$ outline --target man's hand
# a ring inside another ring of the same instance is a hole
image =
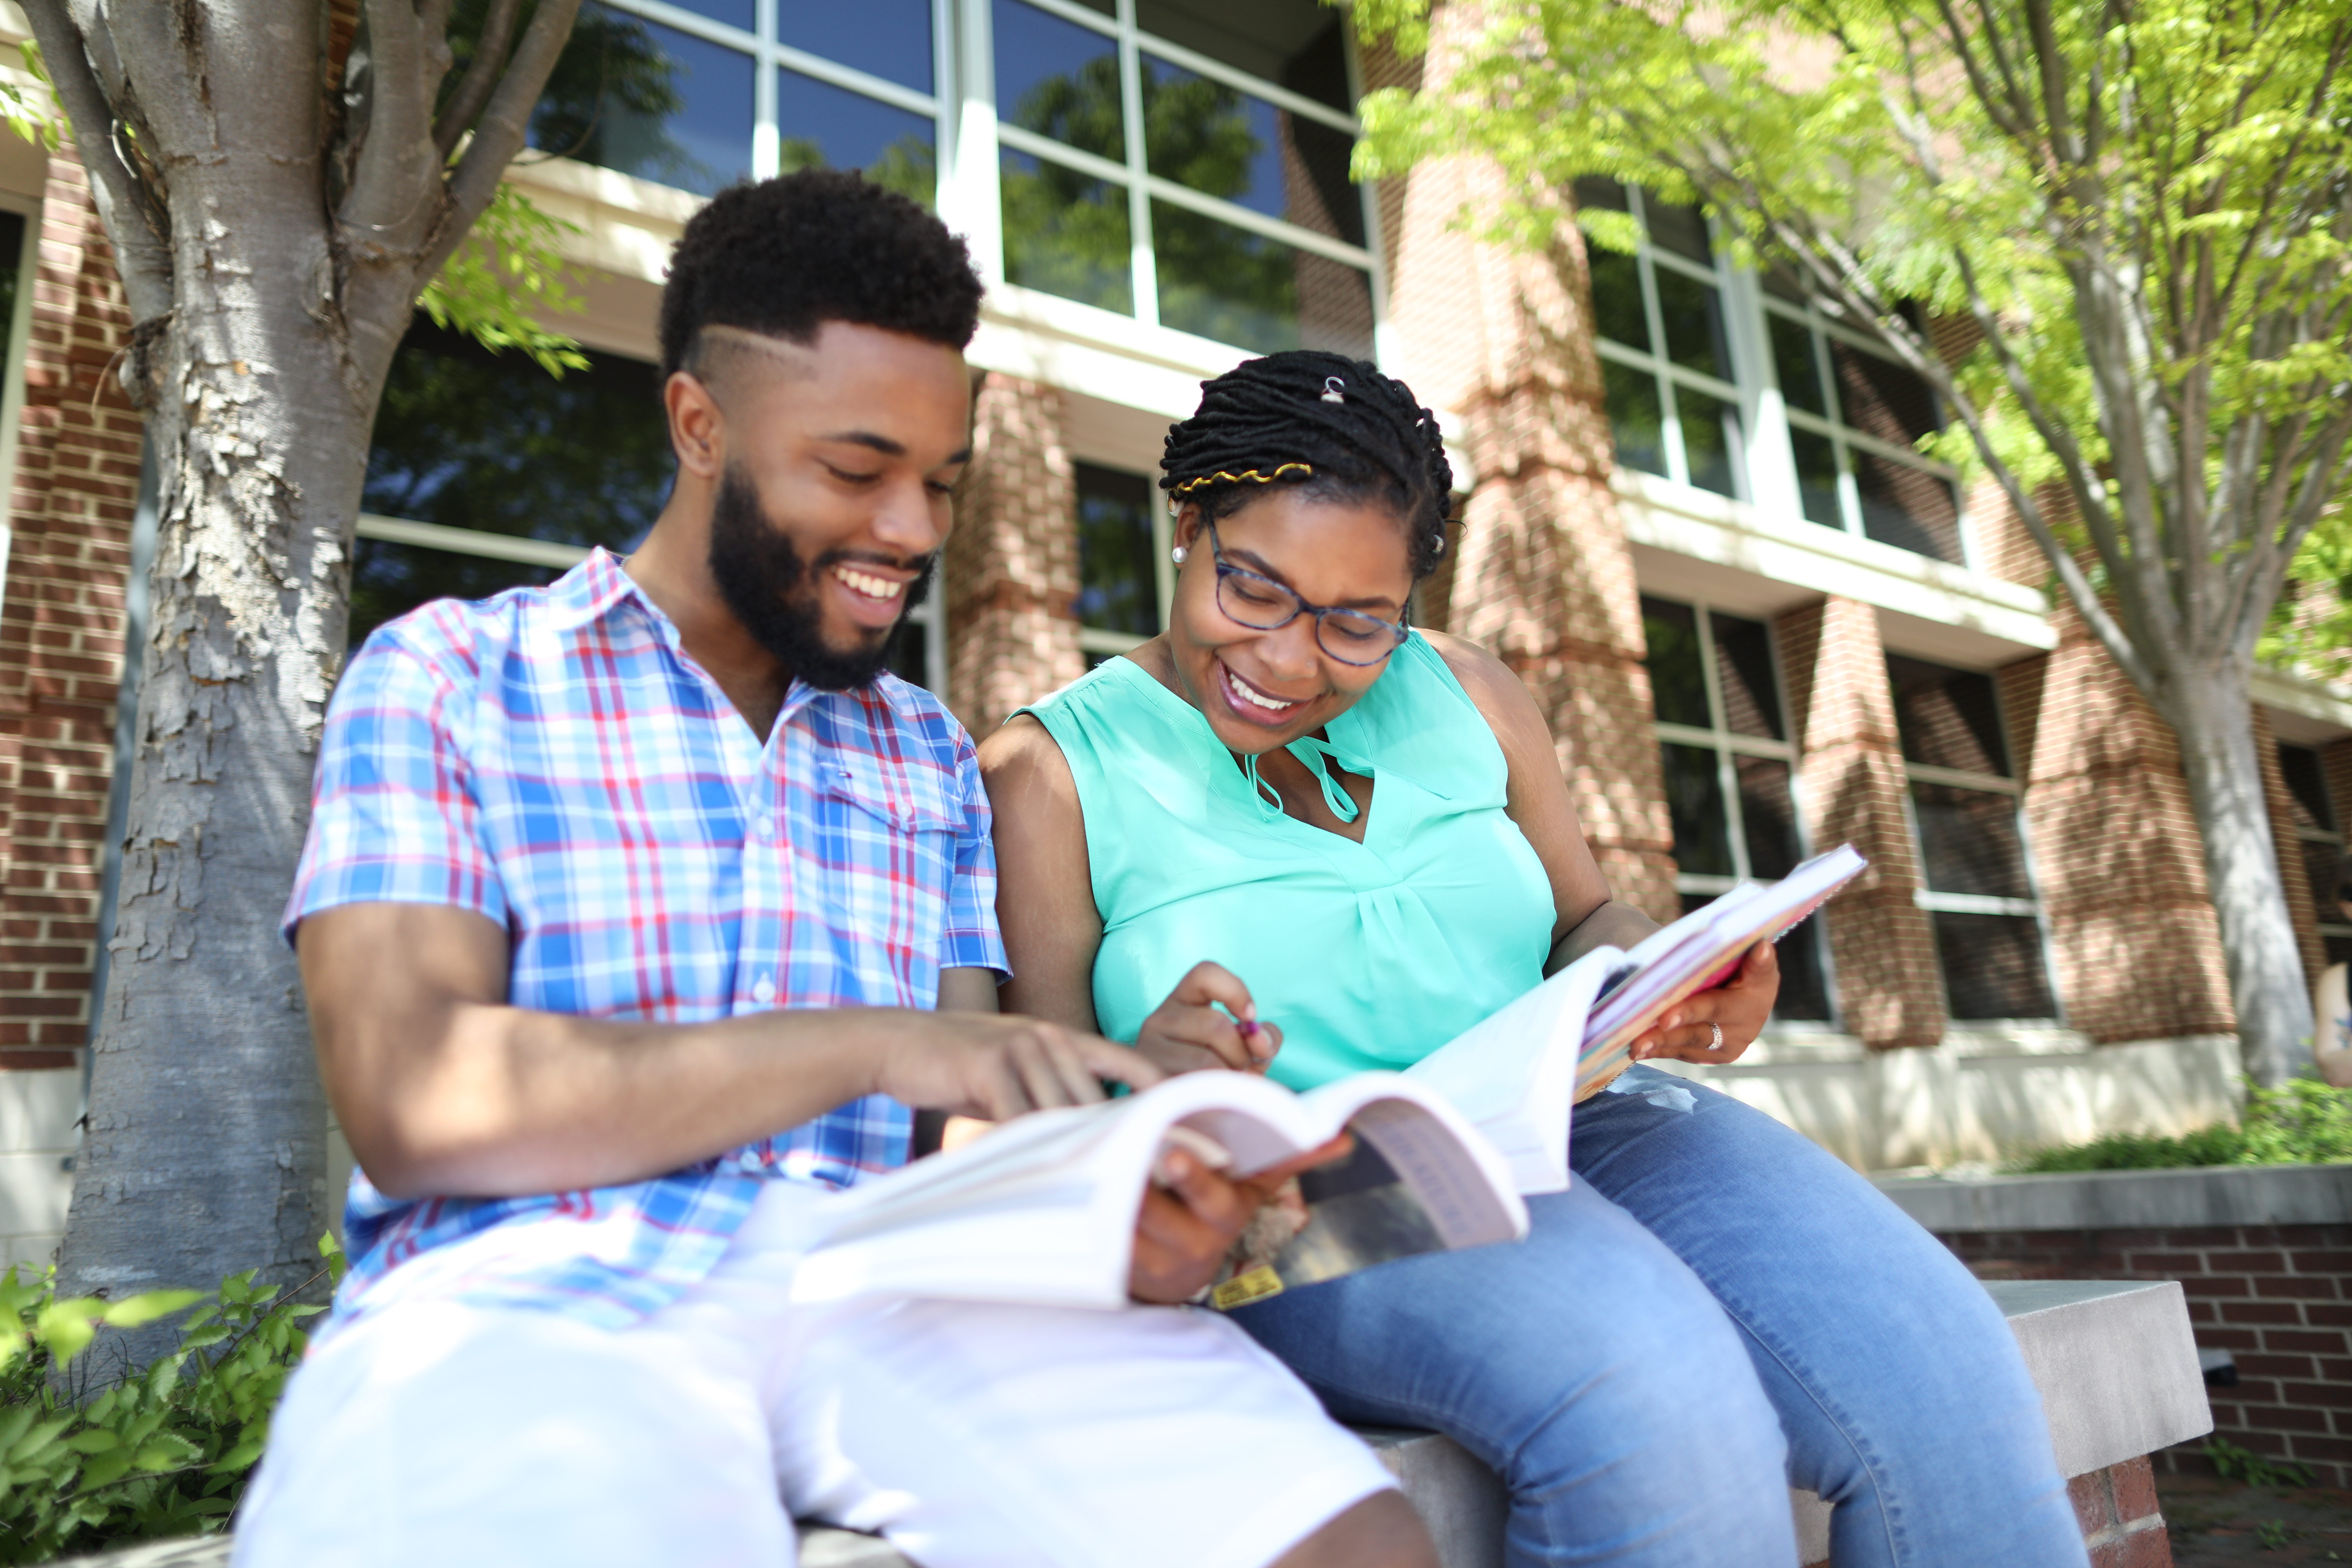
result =
[[[1352,1135],[1343,1133],[1333,1141],[1245,1179],[1228,1179],[1181,1148],[1169,1150],[1161,1161],[1172,1185],[1147,1185],[1137,1223],[1129,1290],[1137,1300],[1168,1305],[1188,1300],[1213,1280],[1223,1258],[1258,1208],[1288,1179],[1302,1171],[1344,1157],[1354,1149]]]
[[[906,1030],[892,1039],[878,1058],[872,1091],[891,1096],[910,1106],[998,1122],[1033,1110],[1099,1102],[1108,1097],[1101,1081],[1108,1079],[1141,1091],[1162,1080],[1167,1074],[1138,1053],[1095,1036],[1019,1016],[958,1012],[932,1015],[934,1027]]]
[[[1256,1022],[1255,1002],[1244,984],[1222,965],[1203,961],[1190,970],[1140,1027],[1135,1049],[1170,1074],[1220,1068],[1264,1073],[1281,1045],[1279,1027]]]
[[[1666,1058],[1704,1064],[1724,1064],[1737,1059],[1761,1032],[1776,999],[1780,977],[1776,948],[1769,942],[1759,942],[1747,952],[1737,972],[1722,984],[1686,998],[1632,1043],[1631,1054],[1635,1060]],[[1722,1046],[1714,1047],[1715,1025],[1720,1025]]]

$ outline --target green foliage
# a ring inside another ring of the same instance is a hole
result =
[[[24,69],[42,85],[38,91],[31,91],[0,79],[0,117],[18,137],[48,152],[56,152],[70,129],[55,95],[37,42],[26,38],[19,46]]]
[[[541,326],[536,313],[577,313],[583,306],[568,284],[569,271],[560,254],[561,237],[578,227],[545,214],[513,184],[502,183],[470,234],[422,293],[417,303],[436,325],[463,331],[495,352],[516,347],[554,377],[589,366],[575,340]]]
[[[2309,1487],[2315,1482],[2311,1472],[2303,1466],[2283,1461],[2272,1462],[2222,1438],[2209,1438],[2200,1450],[2222,1478],[2250,1485],[2279,1487]],[[2265,1542],[2266,1547],[2274,1549],[2277,1542]]]
[[[1833,318],[1878,335],[1944,392],[1959,424],[1922,444],[1964,469],[2003,476],[2027,499],[2063,479],[2072,505],[2035,508],[2063,584],[2126,668],[2145,676],[2197,649],[2249,650],[2306,527],[2352,495],[2352,474],[2339,465],[2352,371],[2352,227],[2342,220],[2352,173],[2351,24],[2343,6],[2267,0],[2218,7],[2201,0],[1994,0],[1962,7],[1924,0],[1493,0],[1436,89],[1368,95],[1358,174],[1395,174],[1423,160],[1468,153],[1492,158],[1505,174],[1505,197],[1472,218],[1483,235],[1543,253],[1558,249],[1573,180],[1600,174],[1707,208],[1737,258],[1788,268]],[[1427,0],[1358,0],[1359,28],[1411,48],[1426,41]],[[1940,364],[1904,302],[1992,329],[1954,366]],[[1622,249],[1634,236],[1629,216],[1595,213],[1578,221],[1595,244]],[[2337,574],[2351,546],[2303,570]]]
[[[2211,1166],[2352,1163],[2352,1089],[2338,1089],[2309,1079],[2295,1079],[2273,1090],[2249,1087],[2247,1106],[2239,1124],[2219,1123],[2176,1137],[2119,1132],[2080,1145],[2041,1151],[2004,1167],[2013,1174]]]
[[[67,1550],[91,1551],[119,1542],[216,1531],[224,1526],[262,1451],[279,1392],[307,1344],[301,1321],[326,1309],[301,1300],[310,1286],[279,1301],[276,1288],[256,1288],[252,1270],[229,1277],[208,1301],[196,1291],[154,1291],[111,1303],[93,1298],[57,1301],[49,1272],[27,1281],[12,1266],[0,1279],[0,1563],[42,1563]],[[120,1344],[99,1338],[103,1330],[132,1330],[192,1308],[175,1347],[131,1376]],[[320,1242],[325,1266],[310,1284],[331,1284],[341,1277],[343,1258],[330,1235]]]

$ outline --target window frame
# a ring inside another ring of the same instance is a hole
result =
[[[1800,862],[1813,854],[1801,770],[1801,751],[1795,741],[1739,733],[1728,728],[1713,622],[1717,613],[1764,626],[1774,696],[1785,731],[1790,729],[1793,710],[1789,704],[1781,649],[1772,617],[1734,611],[1702,598],[1644,590],[1643,597],[1688,607],[1696,618],[1703,686],[1711,725],[1706,729],[1658,720],[1653,700],[1653,741],[1715,752],[1717,786],[1726,808],[1726,828],[1734,870],[1729,877],[1676,871],[1674,879],[1676,894],[1716,898],[1753,877],[1734,756],[1746,755],[1782,762],[1788,766],[1791,812]],[[1843,1027],[1833,957],[1825,936],[1812,943],[1828,1016],[1827,1019],[1770,1020],[1769,1029],[1802,1032],[1837,1031]]]
[[[1086,457],[1075,459],[1089,466],[1144,479],[1156,503],[1149,507],[1152,534],[1153,586],[1158,616],[1164,630],[1170,620],[1176,568],[1170,554],[1173,540],[1173,515],[1149,468],[1131,468],[1126,462]],[[1082,620],[1078,625],[1077,644],[1084,653],[1104,657],[1124,654],[1151,639],[1147,637],[1085,625]],[[1079,500],[1075,484],[1072,490],[1073,510],[1070,525],[1075,534],[1079,523],[1076,510]]]
[[[1004,285],[1003,213],[997,166],[1000,148],[1051,163],[1125,191],[1129,227],[1131,313],[1049,295],[1060,305],[1103,319],[1105,338],[1170,333],[1197,344],[1213,342],[1161,323],[1150,207],[1155,199],[1364,271],[1372,317],[1373,360],[1384,363],[1391,358],[1377,182],[1355,181],[1367,244],[1357,247],[1154,174],[1148,168],[1139,74],[1144,53],[1361,140],[1360,119],[1143,30],[1135,19],[1135,0],[1115,0],[1115,15],[1107,16],[1074,0],[1019,0],[1035,9],[1111,39],[1117,47],[1121,80],[1124,156],[1117,161],[1081,151],[1003,121],[996,102],[993,56],[993,0],[934,0],[937,6],[961,5],[974,57],[962,102],[975,112],[956,161],[956,183],[971,186],[957,216],[993,282]],[[1351,100],[1364,91],[1355,33],[1342,17],[1342,38]],[[1216,348],[1255,354],[1265,351],[1249,345],[1217,343]],[[982,213],[978,166],[984,159],[987,201]]]
[[[1717,224],[1702,215],[1712,262],[1706,267],[1652,242],[1645,210],[1651,195],[1642,187],[1619,182],[1627,201],[1626,212],[1641,226],[1643,237],[1633,253],[1651,352],[1605,337],[1595,321],[1591,334],[1597,357],[1649,374],[1659,385],[1662,437],[1665,443],[1668,475],[1658,477],[1712,496],[1719,493],[1692,483],[1675,387],[1684,385],[1728,404],[1736,411],[1741,434],[1731,453],[1732,500],[1756,505],[1759,496],[1753,468],[1759,433],[1749,385],[1757,380],[1750,368],[1743,384],[1743,367],[1757,358],[1738,321],[1745,293],[1734,287],[1735,270],[1725,258]],[[1732,380],[1722,380],[1675,363],[1664,351],[1664,314],[1655,280],[1658,265],[1715,289],[1723,316],[1725,351],[1731,360]]]
[[[2306,828],[2290,819],[2287,825],[2296,843],[2325,843],[2334,848],[2339,860],[2346,851],[2347,836],[2340,826],[2344,819],[2329,784],[2323,748],[2273,738],[2273,751],[2281,752],[2289,748],[2312,753],[2318,770],[2318,776],[2331,816],[2340,825],[2335,829]],[[2332,901],[2323,901],[2312,889],[2315,929],[2324,948],[2328,940],[2352,941],[2352,929]],[[2303,880],[2308,882],[2307,870]]]
[[[17,280],[13,313],[7,326],[11,349],[0,372],[0,496],[13,496],[26,388],[26,379],[44,204],[41,198],[0,191],[0,208],[21,217],[24,230],[16,260]],[[0,513],[0,602],[5,602],[13,542],[13,521]]]
[[[2066,1013],[2031,829],[2022,797],[2026,783],[2021,778],[1916,763],[1903,756],[1905,785],[1902,799],[1904,818],[1918,868],[1919,883],[1914,893],[1914,905],[1932,917],[1936,912],[1968,913],[2033,919],[2052,1012],[2049,1016],[1963,1020],[1952,1016],[1948,977],[1945,974],[1940,942],[1935,945],[1948,1028],[2065,1027]],[[1912,786],[1915,782],[2005,795],[2011,799],[2022,868],[2032,896],[2025,899],[1930,891],[1924,841],[1918,826]],[[1909,654],[1900,657],[1983,678],[1991,683],[2002,751],[2015,768],[2018,756],[1997,671],[1975,669]]]

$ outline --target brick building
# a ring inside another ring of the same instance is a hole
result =
[[[658,511],[669,466],[650,361],[666,249],[701,196],[734,179],[820,162],[856,168],[929,202],[969,240],[992,289],[975,346],[976,454],[938,585],[905,643],[902,671],[940,690],[974,731],[1158,629],[1170,584],[1165,516],[1150,484],[1167,423],[1190,412],[1201,381],[1251,353],[1300,344],[1376,357],[1444,413],[1462,478],[1461,532],[1417,616],[1492,646],[1519,669],[1550,716],[1589,836],[1621,894],[1662,915],[1848,838],[1874,863],[1820,928],[1790,944],[1781,1019],[1745,1063],[1714,1075],[1867,1167],[1969,1158],[2116,1126],[2189,1126],[2227,1113],[2235,1046],[2217,937],[2173,740],[2044,584],[2040,558],[1991,495],[1962,493],[1914,444],[1942,417],[1928,389],[1776,279],[1732,267],[1698,216],[1599,182],[1576,196],[1636,212],[1651,237],[1638,258],[1573,253],[1563,268],[1478,245],[1452,222],[1493,175],[1465,163],[1364,188],[1347,181],[1356,95],[1437,69],[1358,47],[1340,13],[1307,0],[606,0],[588,7],[512,180],[570,224],[585,313],[561,319],[594,363],[561,382],[419,325],[403,349],[377,428],[354,573],[353,637],[425,598],[547,580],[596,543],[625,550]],[[7,1256],[44,1255],[60,1226],[110,874],[107,820],[143,536],[138,432],[104,375],[125,323],[76,162],[0,137],[0,291],[9,339],[0,394],[0,462],[9,499],[0,666],[0,1236]],[[2352,809],[2352,700],[2268,673],[2256,682],[2277,839],[2307,965],[2352,949],[2323,893]]]

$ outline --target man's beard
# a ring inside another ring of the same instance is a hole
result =
[[[713,502],[709,566],[727,605],[745,629],[776,659],[787,674],[823,690],[844,690],[869,686],[893,658],[905,633],[908,615],[928,595],[937,561],[936,552],[913,563],[890,560],[870,552],[827,551],[811,566],[803,563],[787,535],[769,520],[749,479],[730,463]],[[919,574],[904,587],[899,619],[869,647],[848,652],[827,646],[822,633],[822,583],[832,567],[845,561],[917,566]]]

